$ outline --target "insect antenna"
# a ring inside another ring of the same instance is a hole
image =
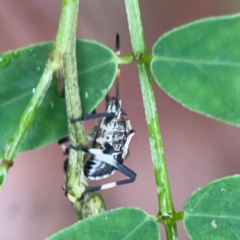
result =
[[[118,56],[120,55],[120,36],[117,32],[116,36],[115,45],[115,55]],[[119,67],[116,75],[116,98],[119,98],[119,80],[120,74],[120,70]],[[106,108],[107,110],[109,99],[109,95],[108,92],[105,98],[106,104]]]
[[[116,35],[116,47],[115,45],[116,49],[116,53],[115,51],[116,56],[119,56],[120,54],[120,37],[118,33]],[[119,79],[120,75],[120,71],[119,67],[117,72],[116,79],[116,97],[119,98]]]
[[[115,45],[116,51],[115,53],[118,57],[120,54],[120,36],[118,32],[116,35],[116,47]]]

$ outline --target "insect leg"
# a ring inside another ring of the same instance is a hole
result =
[[[61,139],[58,141],[58,143],[61,147],[63,149],[64,155],[68,155],[69,154],[69,150],[64,143],[69,142],[69,137],[65,137]]]
[[[67,142],[69,142],[69,137],[65,137],[61,139],[57,142],[60,144]]]
[[[65,137],[61,139],[58,142],[59,146],[60,145],[64,152],[63,154],[66,155],[70,154],[69,153],[69,147],[68,149],[64,143],[69,142],[69,137]],[[63,167],[65,174],[67,173],[68,163],[68,157],[64,162]],[[66,185],[65,183],[62,187],[62,188],[65,192],[66,197],[67,195],[67,190]]]
[[[87,189],[84,191],[79,199],[80,200],[82,200],[85,196],[87,193],[96,191],[108,189],[119,185],[122,185],[134,182],[136,178],[136,175],[132,170],[121,164],[117,161],[110,155],[108,154],[104,154],[101,149],[89,148],[81,147],[77,147],[70,145],[70,148],[77,150],[79,150],[90,153],[91,154],[97,159],[101,159],[101,161],[103,161],[112,166],[130,179],[128,179],[120,180],[116,182],[109,183],[98,186],[91,187]]]
[[[116,166],[114,163],[113,167],[114,165],[118,171],[119,171],[126,176],[130,178],[128,179],[120,180],[118,181],[105,184],[98,186],[91,187],[86,189],[81,195],[81,197],[77,200],[83,200],[83,199],[86,195],[88,193],[96,191],[103,190],[111,188],[122,185],[134,182],[136,178],[136,173],[135,173],[130,169],[123,165],[118,163]]]
[[[64,162],[63,166],[64,168],[65,175],[66,175],[68,166],[68,157]],[[66,183],[62,186],[62,188],[64,191],[65,192],[65,196],[67,196],[68,192],[67,188]]]
[[[74,123],[80,121],[84,121],[98,118],[107,117],[113,117],[116,115],[113,113],[92,113],[94,114],[90,114],[74,119],[71,120],[71,123]]]

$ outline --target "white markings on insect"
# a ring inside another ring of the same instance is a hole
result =
[[[92,181],[96,180],[96,181],[107,178],[111,175],[109,174],[104,175],[99,177],[88,177],[89,180],[94,180]]]
[[[32,88],[32,93],[34,94],[36,90],[35,88]]]
[[[51,107],[54,108],[54,102],[50,102]]]
[[[62,144],[60,145],[63,151],[64,152],[65,152],[67,148],[65,144]]]
[[[95,129],[95,137],[93,133],[93,139],[95,139],[91,142],[91,146],[92,147],[81,149],[87,153],[85,159],[84,172],[87,178],[91,180],[98,180],[109,177],[113,174],[118,170],[129,178],[115,182],[107,183],[100,186],[89,188],[82,194],[81,199],[89,192],[108,189],[120,185],[130,183],[135,181],[136,175],[133,171],[124,166],[123,163],[127,156],[129,146],[131,139],[135,133],[130,123],[130,120],[126,118],[126,113],[122,110],[121,106],[121,102],[119,98],[114,97],[108,99],[108,103],[107,107],[106,116],[103,117],[102,120],[97,122],[97,126]]]
[[[101,186],[100,190],[103,190],[117,186],[116,182],[112,182],[114,183],[108,183]]]
[[[101,149],[98,149],[93,148],[89,149],[89,154],[90,152],[93,156],[94,154],[95,159],[102,160],[106,163],[111,164],[109,165],[115,166],[117,165],[116,161],[113,157],[113,156],[108,154],[104,154]]]

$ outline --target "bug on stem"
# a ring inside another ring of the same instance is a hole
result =
[[[106,189],[125,184],[134,182],[136,178],[136,174],[130,169],[123,164],[128,154],[130,141],[135,132],[132,128],[130,122],[122,108],[119,96],[119,83],[120,69],[118,72],[116,79],[116,96],[112,97],[106,96],[106,113],[94,113],[70,120],[73,124],[79,121],[83,121],[100,118],[102,118],[96,122],[94,129],[91,134],[88,135],[89,144],[89,148],[78,146],[74,146],[70,144],[69,148],[73,150],[82,151],[86,152],[84,159],[84,175],[90,180],[98,180],[109,177],[117,171],[119,171],[129,178],[113,182],[108,183],[101,185],[87,188],[81,195],[80,200],[84,198],[87,193]],[[69,149],[65,147],[64,143],[70,140],[67,136],[66,138],[59,140],[59,142],[64,150],[65,154],[68,154]],[[119,35],[117,34],[116,40],[117,54],[119,54]],[[67,161],[65,161],[64,168],[66,172],[67,166]]]

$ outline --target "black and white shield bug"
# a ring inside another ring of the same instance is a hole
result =
[[[129,150],[129,144],[135,132],[132,128],[130,122],[122,108],[118,88],[118,80],[120,71],[118,71],[116,86],[116,97],[106,97],[106,104],[107,108],[105,113],[94,113],[72,120],[72,124],[78,121],[83,121],[91,119],[101,118],[101,120],[97,121],[95,128],[88,137],[89,143],[89,148],[78,146],[69,145],[70,149],[83,151],[85,152],[84,165],[84,175],[90,180],[98,180],[109,177],[117,171],[119,171],[129,178],[97,186],[87,188],[82,194],[79,200],[83,199],[87,193],[106,189],[125,184],[134,182],[136,178],[136,174],[130,169],[123,165]],[[67,137],[59,141],[65,153],[68,154],[68,150],[63,143],[69,140]],[[119,37],[117,34],[117,48],[119,51]],[[67,162],[65,162],[64,168],[67,169]]]

